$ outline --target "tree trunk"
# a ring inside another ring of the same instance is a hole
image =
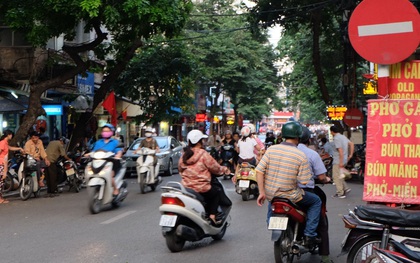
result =
[[[321,26],[321,13],[314,11],[311,16],[312,20],[313,42],[313,48],[312,52],[313,64],[317,79],[317,82],[321,91],[323,101],[324,101],[327,106],[331,103],[329,93],[325,81],[324,75],[322,69],[320,50],[320,45],[319,40],[320,42]]]

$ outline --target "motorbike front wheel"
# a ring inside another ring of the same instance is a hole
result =
[[[99,197],[100,187],[90,187],[89,190],[89,207],[90,211],[92,214],[96,214],[100,212],[102,207],[102,200],[99,199]]]
[[[224,236],[226,232],[227,227],[227,223],[226,223],[218,234],[210,236],[214,239],[212,240],[221,240]]]
[[[176,235],[175,231],[170,231],[172,232],[168,232],[165,237],[167,246],[170,251],[173,252],[180,252],[183,248],[185,244],[186,241],[180,237]]]
[[[32,177],[28,176],[26,176],[23,180],[25,181],[23,182],[22,183],[19,191],[21,199],[25,201],[26,200],[30,197],[33,191],[34,185],[34,183]]]
[[[139,179],[140,183],[139,181],[140,190],[141,194],[145,194],[146,190],[145,192],[145,188],[147,187],[145,180],[146,180],[146,173],[142,173],[138,176],[140,176],[140,181]]]
[[[288,249],[291,245],[293,241],[293,231],[291,225],[288,225],[287,229],[283,231],[279,239],[280,240],[275,241],[274,244],[274,254],[275,262],[278,263],[292,263],[293,261],[293,256],[288,253]]]
[[[364,262],[368,259],[373,255],[374,251],[373,247],[376,246],[376,247],[380,247],[381,241],[381,237],[379,236],[373,236],[375,237],[370,237],[363,239],[359,241],[355,244],[354,245],[349,252],[347,259],[347,263],[357,263]]]

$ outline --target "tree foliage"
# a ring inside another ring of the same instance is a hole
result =
[[[24,33],[29,41],[38,47],[44,47],[48,40],[54,37],[63,36],[66,41],[74,40],[77,30],[77,25],[82,22],[84,26],[84,32],[96,32],[95,38],[85,43],[65,42],[62,51],[68,60],[69,69],[59,76],[51,79],[44,79],[34,76],[30,79],[31,89],[30,100],[28,110],[14,140],[22,140],[38,116],[43,112],[40,101],[41,94],[47,90],[62,84],[76,75],[97,66],[97,60],[106,61],[106,67],[101,62],[101,68],[106,76],[99,90],[96,91],[93,104],[94,108],[103,100],[113,84],[137,50],[144,45],[144,41],[156,35],[161,35],[169,38],[178,34],[184,25],[192,6],[191,0],[158,0],[154,1],[140,0],[125,0],[121,1],[107,0],[67,0],[11,1],[1,0],[0,6],[5,16],[5,22],[14,29]],[[85,127],[90,118],[91,112],[83,113],[77,124],[73,138],[82,138]],[[89,51],[93,51],[96,57],[89,56]]]

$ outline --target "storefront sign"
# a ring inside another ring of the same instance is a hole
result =
[[[390,99],[420,99],[420,60],[415,60],[413,61],[403,62],[390,65],[390,74],[388,82],[388,91],[384,94],[388,94]]]
[[[203,122],[207,120],[207,115],[205,114],[196,114],[196,122]]]
[[[420,138],[420,100],[370,100],[368,104],[368,114],[366,160],[363,201],[370,201],[391,203],[420,204],[420,182],[419,178]]]
[[[81,74],[77,75],[77,82],[78,92],[85,95],[92,95],[93,97],[94,91],[94,74],[89,72],[84,73],[86,74]]]
[[[348,109],[344,106],[334,106],[332,105],[327,107],[327,117],[331,120],[343,120],[344,117],[347,110]]]
[[[42,106],[45,111],[47,115],[61,115],[63,114],[63,110],[62,105],[44,105]]]

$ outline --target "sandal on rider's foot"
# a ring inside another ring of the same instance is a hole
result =
[[[115,195],[115,190],[113,193],[113,197],[117,197],[119,195],[119,191],[118,189]]]
[[[5,199],[0,199],[0,204],[5,204],[9,203],[9,201]]]
[[[210,223],[211,225],[216,227],[220,227],[222,223],[222,220],[218,220],[218,221],[214,219],[210,218],[209,217]]]

